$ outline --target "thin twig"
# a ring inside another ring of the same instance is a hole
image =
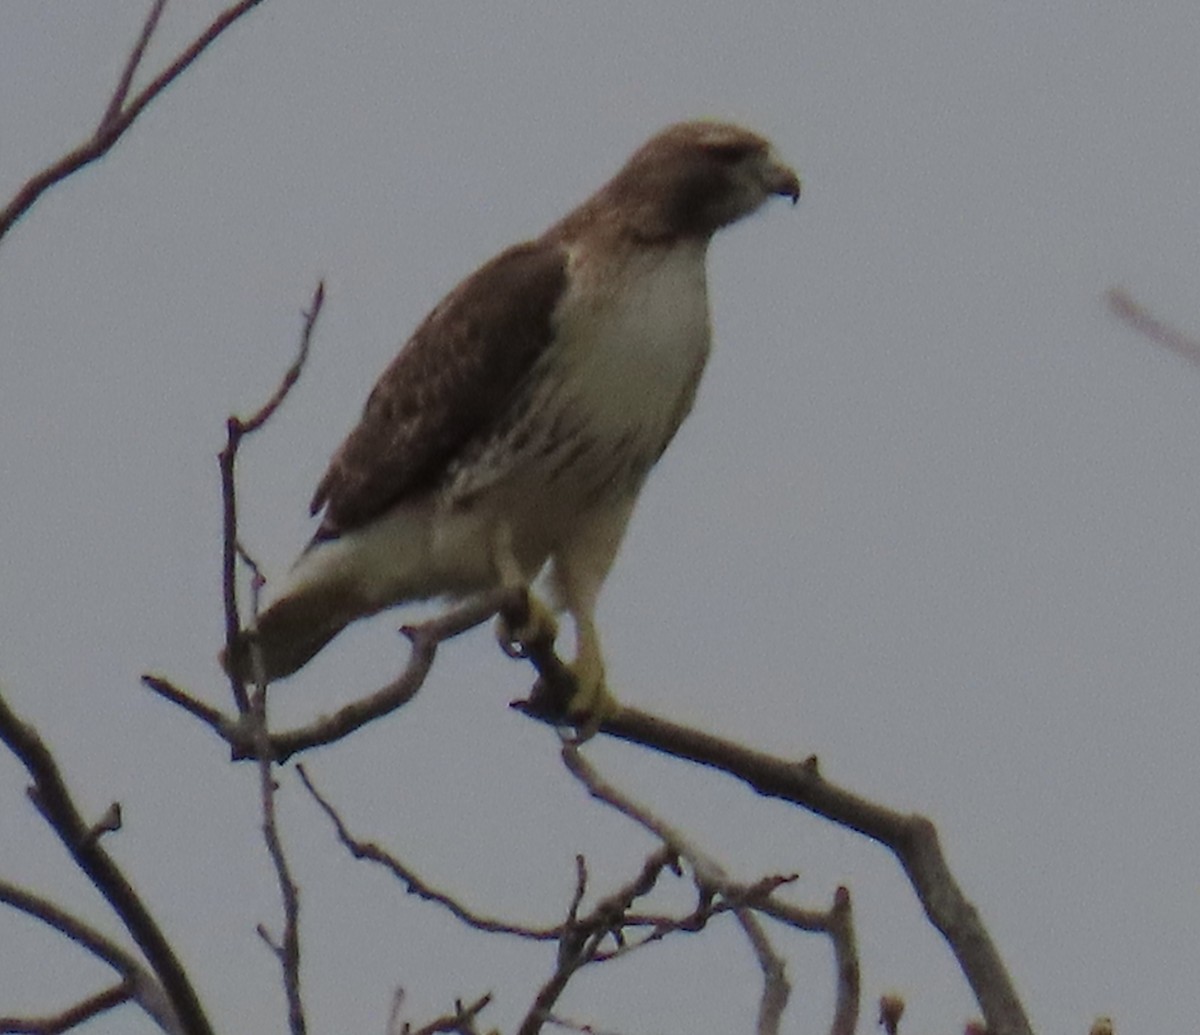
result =
[[[87,834],[89,839],[97,839],[109,833],[114,833],[120,830],[122,826],[122,809],[119,802],[113,802],[101,817],[93,823]]]
[[[155,0],[123,69],[122,75],[96,130],[90,138],[28,179],[0,212],[0,241],[47,190],[103,156],[117,143],[147,106],[152,102],[180,75],[190,67],[211,44],[263,0],[242,0],[224,11],[163,71],[129,102],[124,104],[130,85],[163,6],[162,0]]]
[[[113,941],[102,934],[89,924],[65,910],[55,903],[35,893],[0,878],[0,902],[36,919],[64,935],[125,977],[137,974],[142,968],[135,958]]]
[[[576,886],[568,907],[566,922],[552,927],[537,927],[509,923],[477,913],[447,893],[431,886],[393,855],[374,843],[362,841],[353,836],[338,812],[319,791],[303,765],[297,765],[297,771],[306,788],[334,826],[338,839],[355,858],[364,859],[384,867],[405,884],[408,892],[443,907],[461,922],[473,929],[539,941],[557,941],[559,945],[555,972],[540,990],[519,1031],[525,1035],[538,1031],[569,980],[579,969],[594,960],[603,941],[611,935],[620,943],[620,932],[632,902],[652,890],[662,870],[675,865],[675,853],[664,845],[647,859],[638,875],[626,885],[599,902],[586,916],[579,917],[579,909],[586,887],[586,868],[582,859],[577,857]],[[443,1018],[434,1024],[447,1024],[454,1018]],[[459,1030],[454,1028],[434,1027],[426,1030]]]
[[[630,930],[649,928],[648,932],[635,939],[625,939],[616,949],[597,952],[593,962],[602,963],[644,948],[675,933],[693,933],[703,930],[711,919],[747,907],[764,912],[772,912],[767,907],[776,903],[770,896],[773,890],[796,879],[795,875],[783,876],[776,875],[739,889],[731,884],[717,898],[706,892],[700,896],[698,903],[688,914],[676,917],[655,914],[627,913],[623,921],[623,929]],[[825,927],[819,922],[801,929],[824,932]]]
[[[127,982],[121,982],[89,997],[59,1013],[38,1018],[0,1017],[0,1035],[59,1035],[127,1002],[133,997],[133,990]]]
[[[296,768],[305,787],[333,825],[339,840],[353,856],[386,867],[411,893],[445,908],[457,919],[474,929],[536,940],[558,940],[559,946],[555,970],[541,987],[519,1030],[522,1035],[532,1035],[553,1017],[553,1006],[574,974],[587,964],[606,961],[661,939],[668,933],[701,930],[711,916],[728,911],[735,912],[746,929],[765,976],[759,1032],[774,1033],[788,993],[781,960],[772,950],[764,932],[748,912],[770,902],[773,890],[795,879],[794,875],[768,877],[746,887],[728,880],[723,871],[664,824],[617,795],[589,772],[590,786],[663,837],[684,845],[693,873],[703,874],[713,890],[702,890],[702,905],[688,917],[650,918],[630,913],[632,903],[652,890],[664,868],[677,870],[678,849],[675,843],[665,843],[648,858],[635,879],[600,902],[585,916],[578,915],[587,884],[586,864],[577,857],[576,887],[568,906],[566,923],[542,928],[513,924],[477,913],[451,895],[428,884],[409,867],[379,845],[356,838],[333,805],[320,792],[303,764]],[[778,915],[785,922],[812,930],[826,930],[826,914],[798,911],[779,904]],[[648,936],[629,944],[624,938],[625,928],[653,924],[654,929]],[[566,753],[576,767],[586,768],[574,746],[568,745]],[[609,936],[617,947],[609,952],[600,949]]]
[[[587,789],[592,796],[604,802],[657,836],[671,852],[688,861],[702,897],[706,902],[717,894],[745,897],[745,890],[730,880],[722,867],[686,839],[674,828],[604,780],[583,756],[576,744],[567,741],[562,748],[562,758],[567,768]],[[790,994],[783,961],[774,950],[762,926],[746,906],[738,906],[732,910],[750,943],[763,975],[763,986],[756,1029],[757,1035],[776,1035]]]
[[[259,430],[274,414],[285,400],[300,377],[310,352],[313,332],[325,301],[325,284],[319,281],[305,313],[297,353],[273,394],[262,407],[249,418],[238,420],[238,436],[244,436]]]
[[[260,609],[261,592],[265,588],[267,580],[259,563],[242,544],[240,540],[235,542],[235,548],[238,559],[250,574],[251,614],[256,622]]]
[[[119,116],[124,106],[135,75],[166,6],[167,0],[155,0],[143,24],[140,36],[129,54],[118,84],[100,121],[100,129],[108,128]]]
[[[697,882],[704,891],[721,890],[728,882],[725,872],[717,863],[697,848],[679,831],[603,779],[592,765],[584,758],[579,746],[571,742],[564,742],[561,753],[564,764],[574,777],[581,782],[591,795],[636,822],[660,840],[676,854],[685,859],[691,867]]]
[[[1165,348],[1193,364],[1200,365],[1200,340],[1188,335],[1158,319],[1139,303],[1125,289],[1113,288],[1106,293],[1106,301],[1111,312],[1129,326],[1156,344]]]
[[[577,857],[576,886],[568,907],[566,923],[541,927],[504,921],[476,912],[450,894],[431,885],[394,855],[374,842],[365,841],[353,835],[338,811],[317,788],[304,765],[295,767],[306,788],[333,825],[338,839],[353,857],[384,867],[403,883],[409,893],[443,907],[465,925],[484,932],[509,935],[535,941],[561,940],[567,931],[593,932],[602,928],[614,935],[618,942],[616,949],[594,952],[592,962],[606,962],[674,933],[700,930],[711,916],[747,905],[757,905],[770,901],[769,896],[774,889],[793,880],[792,876],[767,878],[748,888],[741,897],[731,892],[729,897],[682,917],[650,916],[628,912],[628,905],[653,887],[663,868],[676,868],[676,857],[671,849],[664,847],[649,856],[637,877],[585,917],[578,916],[587,883],[587,872],[583,857]],[[643,938],[628,944],[621,933],[622,928],[651,927],[652,931]],[[612,919],[619,915],[621,924],[615,926]],[[812,929],[823,929],[815,921]]]
[[[454,1013],[445,1015],[436,1019],[419,1029],[411,1030],[405,1025],[406,1035],[437,1035],[437,1033],[457,1033],[457,1035],[478,1035],[474,1023],[476,1017],[491,1001],[492,997],[491,993],[486,993],[474,1002],[464,1006],[461,1001],[456,1001]]]
[[[266,717],[266,692],[256,694],[252,720],[259,730],[258,759],[263,837],[275,871],[283,906],[284,920],[283,934],[278,945],[272,944],[261,927],[259,932],[272,947],[280,965],[288,1011],[291,1035],[305,1035],[307,1028],[300,987],[299,890],[292,877],[279,833],[275,806],[276,784],[274,774],[275,765],[270,754]]]
[[[164,677],[153,674],[142,674],[141,681],[148,689],[168,701],[182,708],[194,717],[208,725],[224,739],[229,740],[234,734],[229,727],[238,725],[237,720],[230,720],[220,711],[198,700],[180,689]]]
[[[581,854],[577,854],[575,858],[576,864],[576,886],[567,913],[567,925],[577,923],[580,906],[586,893],[588,878],[588,872],[585,857]]]
[[[244,437],[257,431],[273,416],[299,379],[310,351],[313,332],[324,302],[325,290],[323,280],[316,288],[304,317],[296,356],[271,396],[249,419],[230,416],[226,422],[226,444],[218,456],[222,492],[223,520],[222,581],[225,623],[225,651],[227,657],[232,657],[241,628],[237,592],[237,562],[239,554],[245,554],[239,542],[235,468],[239,449]],[[239,713],[246,716],[250,708],[249,697],[244,683],[234,672],[235,666],[230,665],[228,677],[232,694]]]
[[[576,972],[592,960],[592,952],[599,943],[599,939],[594,932],[577,940],[562,939],[556,969],[539,989],[518,1030],[516,1035],[537,1035],[550,1016],[554,1006]]]
[[[480,931],[510,935],[537,941],[550,941],[559,938],[562,926],[542,927],[514,924],[483,915],[464,905],[451,895],[432,886],[397,858],[373,842],[362,841],[353,835],[333,805],[319,792],[304,766],[298,763],[296,770],[305,787],[334,826],[338,839],[354,858],[370,861],[387,869],[405,885],[407,892],[426,901],[440,905],[465,925]]]
[[[549,1014],[545,1020],[546,1024],[571,1031],[583,1033],[583,1035],[620,1035],[620,1033],[595,1027],[589,1023],[577,1021],[557,1014]]]

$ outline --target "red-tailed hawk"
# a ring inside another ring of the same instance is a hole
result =
[[[797,200],[801,182],[762,137],[732,124],[696,120],[672,126],[648,140],[607,184],[537,239],[507,249],[467,278],[432,311],[376,383],[359,423],[335,454],[310,504],[322,523],[274,600],[234,648],[231,664],[244,678],[278,679],[296,671],[351,621],[406,601],[441,596],[460,597],[499,586],[527,586],[550,561],[552,588],[575,626],[577,689],[570,714],[595,719],[616,705],[607,693],[594,612],[600,588],[614,560],[641,486],[691,407],[711,343],[704,260],[713,233],[753,212],[774,194]],[[532,619],[543,627],[553,619],[539,604]],[[250,642],[257,643],[262,672],[251,663]]]

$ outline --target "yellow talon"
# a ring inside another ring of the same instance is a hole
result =
[[[576,741],[581,743],[593,737],[604,722],[616,717],[621,712],[621,705],[608,689],[605,676],[603,661],[593,638],[584,638],[583,648],[569,669],[576,682],[576,687],[567,705],[567,714],[576,728]]]

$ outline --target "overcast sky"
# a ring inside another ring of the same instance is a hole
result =
[[[1081,1034],[1096,1013],[1112,1014],[1120,1035],[1194,1031],[1200,1008],[1200,370],[1144,341],[1105,313],[1102,292],[1122,284],[1165,319],[1200,334],[1200,9],[1193,0],[838,3],[266,3],[160,100],[109,157],[44,197],[0,248],[0,679],[12,704],[43,731],[89,811],[122,801],[126,828],[109,840],[186,960],[221,1031],[283,1031],[277,966],[252,928],[278,925],[277,895],[259,836],[253,771],[231,765],[216,739],[137,685],[153,669],[221,705],[218,452],[226,414],[258,406],[291,358],[303,309],[319,277],[330,291],[305,378],[268,430],[247,446],[242,473],[245,542],[278,577],[309,534],[307,498],[381,368],[438,297],[499,248],[540,231],[606,179],[644,138],[672,120],[707,115],[736,119],[769,136],[805,179],[801,205],[775,204],[717,239],[709,261],[716,347],[694,414],[649,482],[601,604],[613,689],[629,702],[787,756],[819,754],[828,777],[938,823],[952,868],[990,926],[1039,1031]],[[545,924],[562,916],[581,851],[601,892],[634,874],[651,842],[588,800],[559,763],[554,735],[505,708],[530,682],[482,629],[444,651],[424,691],[403,711],[308,761],[353,826],[483,910]],[[381,1032],[397,985],[415,1022],[493,989],[487,1021],[509,1031],[553,965],[551,950],[475,935],[346,856],[293,777],[283,775],[281,820],[304,897],[305,988],[314,1032]],[[854,892],[868,1002],[889,987],[908,996],[907,1032],[955,1032],[974,1009],[961,976],[886,852],[714,775],[600,739],[586,749],[596,765],[743,878],[798,870],[794,901],[824,906],[842,881]],[[149,0],[5,0],[0,45],[0,195],[82,139],[101,114]],[[630,1035],[748,1031],[759,987],[753,957],[730,923],[574,982],[563,1012]],[[0,911],[0,1012],[44,1012],[100,987],[108,973],[24,918]],[[52,894],[112,932],[117,928],[26,802],[22,769],[0,757],[0,874]],[[273,697],[279,720],[301,720],[377,685],[403,662],[392,616],[349,634]],[[823,940],[780,931],[795,990],[787,1031],[822,1031],[831,1005],[832,966]],[[157,69],[220,8],[197,0],[171,6],[149,61]],[[152,1030],[129,1009],[93,1025],[97,1034]]]

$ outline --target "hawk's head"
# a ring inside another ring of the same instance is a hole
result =
[[[622,169],[599,193],[605,204],[613,206],[625,231],[644,241],[665,241],[689,238],[707,238],[717,230],[753,212],[774,194],[797,200],[801,189],[798,175],[777,157],[767,139],[734,124],[703,120],[676,124],[658,133],[637,150]]]

